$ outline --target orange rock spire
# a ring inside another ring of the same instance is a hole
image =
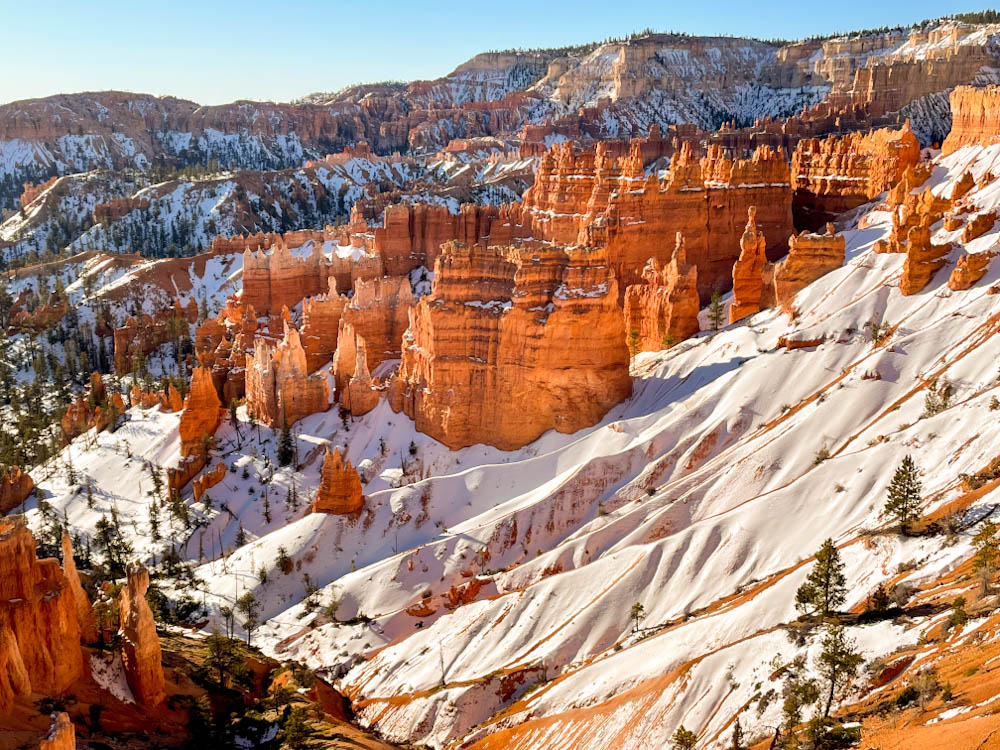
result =
[[[351,514],[361,510],[364,504],[364,499],[360,477],[350,461],[343,461],[338,449],[331,450],[327,448],[324,457],[321,473],[321,480],[311,509],[314,513]]]

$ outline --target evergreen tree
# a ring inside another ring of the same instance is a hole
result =
[[[228,676],[241,676],[244,672],[248,671],[243,658],[240,653],[238,642],[221,634],[216,630],[205,639],[205,666],[217,672],[219,687],[226,688]]]
[[[980,581],[982,595],[987,594],[998,567],[998,559],[1000,559],[1000,549],[998,549],[997,526],[992,522],[986,522],[973,539],[973,544],[976,550],[974,561],[974,570]]]
[[[813,611],[826,618],[839,606],[844,603],[846,596],[846,581],[843,571],[844,567],[837,549],[832,539],[828,538],[817,553],[814,567],[796,593],[796,608],[804,612]]]
[[[638,630],[639,621],[644,617],[645,613],[644,606],[639,602],[635,602],[631,608],[630,616],[633,621],[633,633]]]
[[[243,615],[243,626],[246,632],[247,644],[250,645],[252,634],[260,624],[259,620],[260,610],[258,602],[252,592],[247,592],[237,600],[236,605],[237,611]]]
[[[697,738],[695,734],[681,725],[674,734],[671,739],[673,750],[692,750],[696,747]]]
[[[899,522],[901,531],[905,533],[908,529],[913,520],[917,519],[922,490],[917,468],[911,456],[907,454],[897,469],[888,488],[888,497],[882,513],[893,517]]]
[[[818,658],[817,670],[829,686],[823,716],[828,718],[837,690],[849,685],[856,676],[863,659],[853,642],[847,638],[843,626],[837,624],[829,625],[822,643],[822,650]]]
[[[292,440],[291,432],[286,423],[281,430],[277,450],[277,457],[279,466],[287,466],[292,462],[294,451]]]
[[[718,330],[723,326],[724,308],[721,302],[721,294],[717,288],[712,293],[710,303],[708,310],[708,316],[710,324],[712,330]]]
[[[743,731],[738,717],[734,720],[731,744],[731,750],[745,750]]]

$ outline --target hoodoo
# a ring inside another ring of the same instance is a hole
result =
[[[630,351],[634,353],[664,349],[698,332],[699,328],[698,313],[700,308],[697,284],[697,267],[687,263],[683,234],[677,232],[673,257],[663,269],[655,259],[651,257],[643,271],[644,283],[628,286],[625,299],[625,321]]]
[[[165,700],[164,677],[161,661],[161,649],[152,612],[145,598],[149,585],[149,573],[143,565],[133,564],[128,567],[126,584],[120,595],[119,604],[122,639],[122,659],[128,684],[138,702],[152,708]]]

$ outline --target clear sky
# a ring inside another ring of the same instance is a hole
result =
[[[561,46],[620,36],[648,27],[691,33],[793,38],[870,27],[905,24],[954,12],[983,9],[984,5],[948,0],[835,0],[831,2],[772,0],[601,0],[512,0],[448,2],[282,0],[229,2],[206,0],[65,0],[0,0],[0,102],[87,90],[115,89],[183,97],[210,105],[242,98],[284,101],[315,91],[334,91],[352,83],[440,77],[477,52],[514,47]]]

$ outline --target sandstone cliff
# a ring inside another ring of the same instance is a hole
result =
[[[276,344],[269,339],[258,337],[252,354],[247,357],[246,372],[246,402],[248,413],[260,421],[273,427],[289,426],[305,416],[327,410],[330,404],[329,389],[325,373],[309,377],[306,355],[301,343],[298,330],[287,324],[283,339]]]
[[[901,178],[906,169],[916,164],[920,157],[920,146],[908,122],[899,130],[883,129],[870,132],[800,140],[796,147],[792,159],[791,169],[794,192],[793,207],[799,224],[814,229],[838,214],[864,204],[895,185]]]
[[[942,146],[942,153],[947,155],[964,146],[978,145],[985,146],[1000,142],[1000,86],[990,86],[980,89],[967,86],[960,86],[951,91],[950,98],[952,118],[952,127]]]
[[[5,661],[9,671],[0,670],[0,712],[7,710],[13,697],[28,691],[51,696],[59,695],[68,690],[84,671],[76,600],[67,578],[55,559],[38,560],[35,553],[35,540],[20,518],[0,519],[0,584],[0,662]]]
[[[5,514],[22,504],[34,489],[34,483],[31,477],[23,472],[16,466],[5,467],[0,476],[0,514]]]
[[[506,450],[521,447],[551,429],[569,433],[596,422],[613,406],[631,394],[623,316],[618,305],[618,285],[604,249],[551,247],[486,248],[448,243],[437,260],[432,291],[411,311],[398,381],[393,385],[393,406],[414,419],[417,428],[453,448],[483,442]]]
[[[207,460],[208,448],[221,419],[220,409],[221,405],[209,370],[204,367],[198,367],[193,372],[189,392],[185,400],[179,423],[181,461],[177,467],[167,469],[170,489],[180,489],[203,468]]]

